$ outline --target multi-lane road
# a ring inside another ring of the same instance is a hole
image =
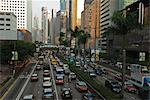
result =
[[[40,70],[35,70],[35,68],[37,64],[33,63],[35,64],[32,64],[28,65],[25,69],[16,80],[12,85],[11,87],[6,93],[3,97],[2,99],[5,100],[22,100],[24,96],[29,95],[31,94],[35,96],[35,100],[40,100],[42,99],[43,89],[43,85],[42,87],[43,81],[43,71],[42,69]],[[64,80],[64,85],[66,85],[66,84],[71,88],[73,97],[72,100],[81,100],[84,93],[81,93],[76,90],[75,85],[76,81],[78,81],[78,77],[76,80],[72,80],[71,82],[68,82],[68,75],[65,75]],[[56,85],[54,81],[53,84],[53,89],[55,92],[54,100],[62,100],[61,94],[61,90],[63,87],[63,85]],[[49,61],[51,60],[47,59],[46,63],[50,63],[49,64],[51,68],[50,73],[50,77],[54,78],[53,82],[54,80],[55,82],[55,78],[56,74],[52,67],[53,67]],[[39,78],[37,82],[34,82],[30,81],[31,74],[34,74],[32,73],[36,73],[38,74],[38,78]],[[96,94],[95,99],[96,100],[101,100]],[[41,65],[41,69],[42,67],[43,69],[43,65]],[[58,64],[57,66],[59,66]]]
[[[38,62],[36,63],[32,63],[27,66],[26,67],[25,69],[19,76],[11,86],[8,90],[3,96],[1,99],[4,100],[22,100],[23,97],[27,95],[32,94],[34,95],[36,100],[40,100],[42,99],[43,89],[43,70],[35,70],[35,68]],[[55,94],[54,99],[55,100],[62,100],[61,94],[61,90],[63,86],[64,85],[56,85],[55,82],[56,73],[55,72],[53,69],[53,65],[51,65],[50,59],[46,58],[48,59],[44,59],[44,62],[48,64],[51,70],[49,70],[50,74],[51,79],[52,77],[53,83],[53,87],[52,85]],[[75,84],[78,79],[79,81],[78,77],[77,79],[72,81],[69,83],[68,82],[68,75],[65,75],[64,79],[65,83],[63,84],[68,84],[69,86],[72,90],[73,96],[73,100],[81,100],[83,95],[83,93],[78,92],[75,87]],[[95,80],[104,85],[106,79],[114,78],[114,73],[112,71],[108,71],[110,72],[106,75],[99,76],[97,75],[95,79]],[[125,92],[125,96],[124,100],[140,100],[136,94],[133,94]],[[30,78],[32,74],[33,73],[37,73],[38,75],[39,80],[36,82],[32,82],[31,83]],[[102,100],[96,95],[95,99],[93,100]],[[43,68],[43,65],[39,66],[42,68]],[[92,69],[90,66],[88,69]],[[59,65],[56,66],[59,67]],[[108,68],[107,70],[109,70]]]

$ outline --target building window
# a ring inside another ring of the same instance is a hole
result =
[[[9,30],[11,29],[7,29],[5,30]]]
[[[0,29],[0,30],[4,30],[5,29]]]
[[[10,26],[10,24],[6,24],[6,26]]]
[[[10,19],[6,19],[6,21],[10,21]]]
[[[4,26],[4,24],[0,24],[0,26]]]
[[[4,18],[0,18],[0,21],[4,21]]]

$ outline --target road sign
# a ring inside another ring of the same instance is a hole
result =
[[[11,59],[12,60],[18,60],[18,52],[16,51],[12,51],[12,55],[13,55]]]
[[[145,52],[140,52],[139,55],[139,61],[145,61]]]

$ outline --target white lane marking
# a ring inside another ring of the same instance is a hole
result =
[[[58,94],[55,81],[54,78],[53,69],[51,65],[50,59],[48,59],[48,62],[50,67],[52,78],[54,85],[53,83],[54,87],[56,96],[56,100],[59,100],[58,95]]]
[[[16,99],[16,100],[20,100],[21,97],[29,81],[31,76],[32,75],[38,63],[38,60],[36,64],[36,65],[35,65],[30,74],[28,78],[23,86]]]

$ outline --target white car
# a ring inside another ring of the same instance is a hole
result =
[[[76,67],[79,67],[80,69],[80,65],[81,66],[79,61],[76,61]]]
[[[72,72],[70,72],[69,77],[70,75],[71,79],[76,79],[76,74]]]
[[[50,81],[51,81],[51,77],[44,77],[43,80],[43,82]]]
[[[69,69],[69,65],[68,64],[64,64],[63,67],[65,69]]]
[[[34,95],[32,94],[28,95],[27,95],[23,97],[23,100],[34,100]]]
[[[52,82],[50,81],[45,81],[47,82],[43,82],[43,87],[45,88],[52,87]]]

